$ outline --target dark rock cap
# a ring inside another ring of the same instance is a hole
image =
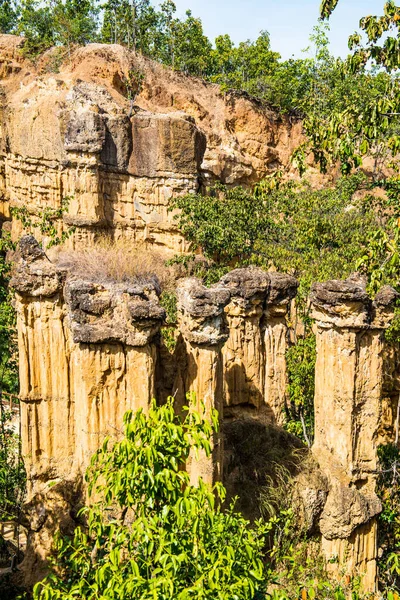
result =
[[[183,311],[192,317],[197,318],[202,318],[206,319],[210,317],[216,316],[222,313],[224,308],[230,299],[230,290],[218,283],[208,289],[199,278],[189,278],[182,281],[177,289],[178,305]]]
[[[322,283],[316,283],[312,285],[310,297],[313,304],[317,306],[336,306],[341,304],[352,303],[356,302],[368,305],[371,301],[366,291],[366,284],[365,279],[356,273],[345,280],[332,280]]]
[[[230,272],[221,278],[220,283],[230,289],[231,297],[238,296],[247,300],[255,296],[266,296],[270,288],[270,275],[262,269],[257,267],[248,267],[246,268],[239,268]]]
[[[25,235],[20,240],[16,254],[16,263],[10,283],[11,287],[22,295],[37,297],[49,297],[53,296],[61,290],[65,277],[65,272],[56,269],[55,265],[49,260],[44,251],[32,235]]]
[[[400,294],[393,288],[391,286],[385,285],[379,291],[376,295],[374,299],[374,304],[381,306],[388,306],[392,304],[400,298]]]
[[[75,343],[108,343],[117,342],[133,346],[144,346],[157,334],[166,314],[164,308],[159,305],[159,287],[153,283],[153,278],[133,286],[129,284],[101,284],[72,278],[66,281],[65,290],[65,298],[69,313],[69,321]]]
[[[209,288],[205,287],[199,279],[195,278],[189,278],[183,280],[177,288],[178,308],[178,315],[180,328],[183,334],[190,342],[200,345],[217,345],[227,339],[228,335],[224,310],[230,299],[230,291],[219,283]]]
[[[32,262],[39,259],[43,259],[47,258],[45,253],[33,235],[23,235],[20,240],[18,246],[18,250],[21,258],[27,262]]]
[[[289,275],[276,272],[269,272],[270,284],[270,290],[268,300],[268,305],[286,304],[296,296],[299,283],[295,277]]]

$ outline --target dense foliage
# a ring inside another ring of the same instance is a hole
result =
[[[380,578],[381,584],[394,589],[399,589],[400,579],[400,460],[399,448],[394,444],[384,445],[378,448],[379,466],[379,474],[378,478],[377,491],[382,502],[382,511],[379,517],[378,542],[382,552],[379,563]]]
[[[197,486],[190,485],[189,475],[183,468],[190,457],[201,451],[210,456],[212,437],[218,422],[218,414],[212,413],[212,423],[194,409],[194,403],[187,408],[182,419],[175,414],[172,398],[164,406],[158,407],[153,403],[147,415],[141,410],[135,414],[127,413],[124,418],[124,438],[113,444],[107,439],[93,459],[86,476],[93,503],[84,510],[86,524],[77,528],[72,540],[60,538],[57,543],[57,570],[36,587],[33,597],[37,600],[68,600],[73,598],[98,599],[173,599],[248,600],[255,598],[265,590],[266,574],[262,560],[267,527],[260,522],[252,526],[231,508],[220,508],[226,494],[223,486],[218,484],[211,488],[200,480]]]
[[[200,248],[210,263],[209,277],[212,277],[212,269],[230,268],[252,264],[275,268],[300,278],[302,285],[301,291],[304,296],[313,280],[347,276],[355,268],[357,260],[368,250],[367,238],[382,224],[377,209],[381,207],[382,201],[368,193],[369,183],[363,175],[341,178],[334,187],[315,191],[306,183],[280,183],[278,177],[265,181],[253,191],[246,190],[240,187],[230,188],[219,185],[209,190],[207,194],[193,194],[173,199],[171,208],[181,209],[176,217],[180,229],[195,251]]]
[[[345,80],[351,74],[364,74],[368,64],[370,76],[376,71],[380,80],[380,89],[374,89],[372,95],[367,95],[364,103],[354,102],[352,98],[346,98],[345,104],[339,103],[335,105],[331,115],[304,123],[309,139],[308,147],[314,152],[323,169],[331,160],[339,159],[342,163],[345,173],[360,164],[363,156],[368,155],[380,156],[390,152],[393,157],[397,157],[400,149],[400,71],[400,7],[392,0],[384,3],[382,16],[367,16],[360,20],[361,32],[351,35],[349,39],[349,48],[353,53],[342,65],[342,76]],[[321,7],[321,16],[327,18],[337,6],[339,0],[323,0]]]

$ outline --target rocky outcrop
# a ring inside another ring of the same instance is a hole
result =
[[[155,394],[157,376],[162,379],[164,368],[159,333],[166,314],[159,301],[160,286],[155,276],[140,277],[122,282],[90,277],[53,263],[32,236],[24,236],[19,244],[12,282],[15,291],[19,339],[23,452],[29,480],[27,511],[32,522],[25,568],[35,579],[42,574],[43,560],[50,548],[49,540],[60,522],[65,529],[73,525],[73,519],[64,515],[73,514],[84,495],[83,477],[90,458],[107,435],[118,436],[126,410],[146,409]],[[191,394],[204,403],[207,415],[217,408],[221,421],[231,406],[230,398],[239,398],[234,407],[247,408],[252,392],[251,382],[248,392],[244,393],[243,380],[233,379],[226,357],[236,350],[243,372],[258,375],[260,399],[253,406],[255,419],[275,423],[281,416],[265,406],[265,398],[270,395],[265,385],[266,354],[263,349],[265,324],[272,306],[283,315],[298,283],[292,278],[249,268],[234,271],[208,289],[197,278],[182,279],[177,287],[179,340],[173,363],[175,373],[174,390],[178,408],[186,402],[186,395]],[[222,478],[223,439],[217,434],[213,440],[212,456],[191,457],[187,466],[193,484],[201,477],[210,484]],[[286,392],[275,402],[281,412]],[[279,377],[286,378],[283,361],[279,367]],[[254,355],[257,359],[258,371],[254,370]],[[228,343],[229,353],[223,354]]]
[[[179,395],[184,398],[186,394],[194,394],[197,401],[204,402],[206,413],[209,417],[212,409],[218,410],[219,414],[223,415],[222,393],[224,376],[221,349],[228,336],[228,332],[224,316],[224,309],[230,298],[229,290],[222,285],[216,285],[211,288],[207,288],[197,279],[187,279],[177,288],[178,306],[178,318],[179,328],[182,334],[182,361],[183,369],[179,374],[175,384]],[[207,457],[204,452],[200,452],[198,458],[191,456],[188,466],[192,483],[196,482],[200,477],[208,483],[212,483],[222,478],[222,461],[223,453],[221,435],[215,434],[212,446],[212,455]]]
[[[224,373],[224,402],[227,407],[233,408],[239,406],[244,408],[261,409],[264,404],[265,356],[263,341],[264,314],[266,303],[270,288],[270,278],[269,274],[260,269],[237,269],[226,275],[223,279],[231,294],[230,301],[225,310],[227,321],[229,325],[229,337],[223,349]]]
[[[290,166],[289,158],[301,135],[301,124],[293,125],[247,98],[221,92],[218,86],[177,73],[119,46],[92,44],[74,51],[68,64],[63,65],[58,72],[52,72],[51,51],[34,65],[22,57],[20,50],[22,39],[11,36],[0,36],[0,71],[3,75],[0,88],[0,213],[2,219],[10,218],[10,208],[26,208],[34,222],[40,221],[40,215],[46,209],[60,209],[64,201],[69,207],[58,224],[59,228],[75,227],[70,244],[87,246],[101,233],[158,243],[176,252],[186,248],[168,209],[171,197],[196,191],[204,184],[217,180],[232,184],[253,184],[277,168]],[[14,219],[12,226],[15,240],[23,230],[21,221]],[[42,236],[38,227],[34,235]]]
[[[20,258],[12,282],[16,295],[16,306],[18,323],[22,441],[22,449],[28,477],[28,512],[31,517],[43,513],[43,522],[32,528],[25,566],[28,580],[37,579],[43,571],[43,559],[50,549],[49,540],[59,521],[68,522],[60,513],[71,513],[82,495],[80,488],[84,472],[92,455],[107,435],[120,431],[124,413],[130,409],[146,408],[154,396],[157,353],[155,340],[165,313],[158,303],[159,288],[154,278],[131,286],[98,284],[74,279],[71,273],[60,272],[49,260],[33,238],[22,238],[20,246]]]
[[[190,393],[204,403],[207,416],[216,408],[224,427],[213,439],[211,455],[190,456],[187,466],[193,484],[201,477],[210,484],[224,478],[232,495],[243,480],[243,459],[254,465],[254,475],[246,480],[252,493],[266,482],[259,480],[266,469],[252,453],[255,442],[261,455],[281,437],[277,425],[282,423],[287,392],[286,351],[288,340],[287,313],[298,286],[295,278],[250,267],[231,271],[216,284],[206,288],[198,278],[181,279],[177,284],[178,340],[174,354],[168,356],[168,367],[159,334],[166,315],[159,301],[160,285],[155,275],[114,282],[111,278],[87,277],[53,263],[32,236],[23,237],[18,248],[12,283],[16,293],[20,363],[23,452],[28,474],[29,489],[26,511],[32,524],[25,566],[26,571],[40,577],[54,531],[60,526],[66,531],[74,525],[74,513],[84,497],[83,475],[91,457],[107,435],[119,436],[123,414],[130,409],[147,408],[167,370],[178,410]],[[399,294],[385,286],[373,301],[368,297],[363,279],[356,274],[345,281],[332,281],[313,285],[310,301],[316,329],[317,355],[315,382],[315,437],[313,452],[321,472],[308,473],[294,469],[295,492],[305,532],[320,532],[322,549],[333,577],[362,575],[362,587],[368,592],[376,589],[377,517],[382,507],[376,495],[377,449],[382,440],[394,441],[394,417],[387,409],[388,368],[398,391],[398,355],[390,350],[383,336],[393,317],[393,305]],[[241,431],[253,432],[241,450],[231,445]],[[249,503],[251,515],[258,514],[254,501]],[[288,439],[296,456],[296,439]]]
[[[185,279],[177,289],[179,329],[182,335],[182,345],[180,351],[180,364],[184,364],[183,375],[179,368],[174,388],[179,396],[184,398],[186,393],[191,392],[204,401],[207,409],[216,408],[225,420],[250,415],[267,423],[282,422],[286,395],[286,362],[285,357],[287,326],[284,319],[287,307],[297,290],[297,281],[289,276],[266,272],[261,269],[250,267],[231,271],[215,285],[207,289],[198,279]],[[207,481],[222,477],[222,466],[223,460],[222,437],[215,440],[213,459],[197,464],[195,471]],[[269,364],[275,358],[264,345],[264,340],[269,334],[273,339],[272,345],[281,343],[281,355],[269,377],[264,377]],[[281,325],[277,340],[273,331],[274,323],[269,320],[272,311],[280,311]]]
[[[289,310],[291,301],[297,293],[298,281],[293,277],[277,273],[272,273],[270,291],[266,306],[264,342],[265,352],[265,375],[264,402],[274,416],[278,424],[282,424],[284,420],[284,410],[287,399],[287,387],[288,383],[286,365],[286,352],[288,348],[289,336],[287,320],[287,314]]]
[[[298,284],[293,277],[252,268],[234,270],[208,289],[197,279],[180,280],[178,287],[178,341],[175,353],[165,358],[159,334],[165,318],[157,277],[149,276],[121,281],[79,275],[52,262],[31,235],[21,238],[13,275],[17,308],[23,452],[28,475],[28,497],[25,509],[31,525],[25,568],[28,582],[40,578],[55,530],[70,531],[84,494],[83,476],[90,457],[107,435],[119,436],[123,414],[129,409],[147,408],[157,389],[170,390],[182,406],[189,392],[204,402],[207,414],[216,408],[224,422],[223,435],[214,437],[211,457],[191,457],[187,466],[193,483],[201,476],[209,483],[223,477],[223,465],[231,470],[232,481],[243,486],[243,457],[255,468],[247,492],[251,495],[265,473],[252,455],[256,436],[264,449],[266,434],[271,446],[281,438],[287,394],[286,351],[289,343],[287,317]],[[94,44],[73,51],[69,62],[54,73],[51,50],[34,65],[21,56],[21,38],[0,35],[0,221],[10,221],[12,209],[22,209],[39,238],[44,237],[38,222],[50,213],[60,234],[68,229],[73,233],[67,242],[75,247],[89,247],[100,235],[159,244],[166,253],[187,250],[170,211],[170,198],[199,191],[214,181],[251,185],[280,168],[290,171],[290,156],[301,140],[301,124],[280,118],[244,95],[222,93],[219,87],[177,73],[119,46]],[[359,275],[343,280],[313,285],[311,300],[317,340],[314,455],[322,471],[313,482],[296,472],[296,487],[307,532],[320,531],[323,551],[332,574],[362,575],[362,585],[368,592],[376,589],[377,518],[381,508],[376,493],[377,445],[393,440],[400,390],[399,349],[386,345],[383,334],[392,320],[396,292],[385,286],[372,302]],[[231,446],[224,457],[224,436],[228,444],[247,431],[248,439],[240,450]],[[13,239],[19,238],[24,229],[18,215],[10,222]]]
[[[321,468],[328,478],[330,488],[327,501],[320,519],[320,528],[322,535],[322,547],[331,570],[336,573],[343,572],[352,576],[360,574],[365,591],[376,590],[377,530],[376,517],[382,509],[375,492],[378,461],[377,449],[380,442],[379,432],[384,398],[385,330],[393,319],[394,303],[399,294],[390,288],[384,288],[373,301],[367,295],[363,278],[356,274],[345,281],[331,281],[313,286],[311,294],[312,307],[317,329],[317,357],[315,381],[315,439],[313,450]]]

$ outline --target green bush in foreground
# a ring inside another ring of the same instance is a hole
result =
[[[87,476],[93,504],[85,510],[87,527],[77,527],[72,540],[59,538],[56,543],[57,569],[43,582],[35,585],[34,600],[70,600],[78,598],[88,600],[206,599],[215,600],[241,600],[265,597],[266,577],[262,560],[267,526],[258,523],[250,529],[249,522],[233,511],[233,506],[226,510],[220,508],[226,492],[220,483],[212,489],[200,480],[198,487],[190,486],[188,473],[182,468],[192,452],[202,451],[210,456],[212,435],[217,426],[217,413],[212,415],[212,425],[190,407],[183,419],[175,416],[172,399],[159,408],[153,403],[147,416],[143,411],[125,414],[123,439],[111,446],[107,439],[93,458]]]

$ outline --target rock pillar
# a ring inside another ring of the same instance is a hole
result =
[[[28,477],[28,496],[26,508],[32,527],[25,565],[26,573],[34,579],[40,578],[42,562],[51,548],[51,540],[58,527],[66,531],[74,526],[71,516],[82,498],[82,481],[91,456],[99,447],[106,436],[117,437],[121,432],[123,415],[128,410],[146,409],[154,396],[157,349],[155,339],[165,315],[157,300],[160,292],[156,277],[137,283],[99,283],[75,279],[71,273],[61,272],[52,264],[32,236],[25,236],[20,243],[20,256],[12,282],[16,294],[20,363],[20,388],[23,454]]]
[[[298,281],[289,275],[274,272],[269,274],[270,287],[265,308],[264,317],[265,329],[264,334],[265,368],[264,399],[265,408],[271,416],[271,421],[281,425],[285,419],[284,411],[287,400],[287,391],[288,381],[286,359],[286,355],[289,339],[287,316],[291,301],[297,293]]]
[[[230,299],[230,291],[220,283],[208,289],[197,279],[193,278],[184,280],[178,288],[178,314],[179,326],[182,337],[183,356],[182,361],[182,373],[177,384],[177,389],[185,394],[194,393],[198,402],[203,401],[207,415],[213,408],[217,409],[222,421],[223,411],[222,395],[223,391],[223,366],[221,348],[228,336],[225,319],[224,310]],[[221,479],[222,451],[222,443],[220,438],[217,434],[214,438],[212,456],[208,458],[200,454],[199,459],[191,458],[188,468],[192,483],[196,482],[200,476],[205,482],[212,484],[217,480]]]
[[[322,470],[328,478],[330,489],[327,501],[320,520],[323,552],[334,575],[360,576],[363,589],[368,592],[376,591],[377,528],[376,517],[382,508],[375,492],[376,480],[378,436],[382,410],[384,353],[384,331],[390,323],[393,313],[392,306],[397,294],[390,288],[384,288],[372,302],[366,293],[364,281],[356,275],[345,281],[332,281],[312,286],[311,299],[317,334],[317,356],[315,386],[315,439],[313,450]]]
[[[281,423],[284,418],[284,409],[287,393],[286,355],[288,331],[286,316],[291,299],[295,296],[298,285],[297,279],[287,275],[266,272],[261,269],[249,267],[232,271],[221,279],[221,283],[229,289],[231,298],[225,310],[229,332],[228,339],[222,350],[224,365],[224,397],[225,415],[229,417],[244,415],[260,418],[271,423]]]
[[[235,269],[222,278],[221,283],[229,289],[231,294],[230,302],[225,308],[229,337],[222,350],[224,375],[223,392],[225,414],[237,414],[235,407],[258,412],[263,409],[264,401],[265,357],[263,335],[263,320],[266,302],[270,286],[270,278],[268,273],[258,268]]]

